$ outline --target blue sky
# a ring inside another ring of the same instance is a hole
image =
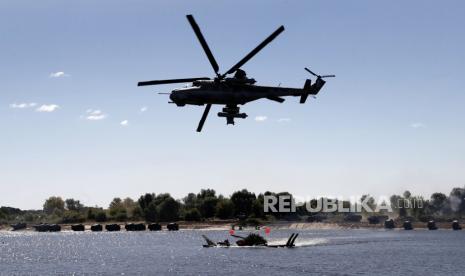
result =
[[[209,186],[226,195],[244,187],[255,192],[285,190],[301,196],[324,195],[347,196],[361,194],[388,195],[409,189],[415,194],[428,195],[435,191],[449,192],[452,187],[465,185],[465,96],[463,92],[465,68],[465,4],[461,1],[343,1],[85,1],[15,1],[0,1],[0,127],[0,204],[28,208],[40,208],[45,198],[52,195],[76,198],[89,205],[107,206],[113,197],[136,197],[145,192],[169,192],[177,198]],[[201,134],[194,132],[204,108],[198,107],[178,107],[167,104],[168,98],[155,92],[168,92],[178,86],[136,87],[137,82],[143,80],[184,77],[213,76],[211,67],[184,16],[193,13],[223,72],[227,70],[280,25],[284,25],[287,30],[242,68],[260,84],[302,87],[309,75],[302,69],[307,66],[322,74],[333,73],[338,77],[329,80],[317,99],[300,106],[297,98],[289,98],[282,104],[264,100],[248,104],[241,108],[250,118],[226,127],[224,119],[214,116],[221,107],[213,108]],[[263,121],[255,120],[257,116],[266,117]]]

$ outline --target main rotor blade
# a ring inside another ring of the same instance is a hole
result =
[[[309,69],[305,67],[304,69],[311,74],[317,77],[320,76],[316,74]]]
[[[202,129],[209,112],[212,105],[211,104],[207,104],[204,111],[200,121],[198,125],[197,132],[201,132]]]
[[[203,48],[213,68],[215,73],[218,75],[219,67],[207,43],[205,39],[202,34],[202,33],[193,16],[191,15],[186,15],[187,18],[199,41]]]
[[[273,40],[282,32],[285,30],[284,26],[280,26],[279,28],[268,37],[260,44],[247,55],[235,65],[224,74],[222,75],[224,76],[228,74],[230,74],[234,72],[242,66],[267,45],[268,44]]]
[[[139,82],[138,85],[138,86],[157,85],[163,84],[180,83],[192,82],[198,80],[209,80],[210,78],[205,77],[202,77],[198,78],[194,78],[176,79],[160,80],[156,80]]]
[[[335,77],[336,77],[336,76],[332,74],[333,75],[324,75],[320,77],[322,78]]]

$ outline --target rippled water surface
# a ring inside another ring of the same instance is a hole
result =
[[[0,232],[0,274],[4,275],[97,274],[103,275],[166,274],[214,275],[221,273],[234,275],[251,274],[273,275],[278,274],[318,274],[335,275],[386,274],[396,275],[403,273],[422,275],[445,274],[465,274],[465,231],[439,230],[435,231],[419,230],[410,231],[362,230],[325,230],[299,230],[300,235],[296,242],[297,247],[292,249],[280,248],[203,248],[202,233],[214,240],[223,240],[228,237],[227,231],[206,231],[188,230],[176,232],[137,232],[97,233],[87,232],[75,233],[71,232],[53,233],[18,232]],[[292,231],[288,230],[273,231],[268,239],[273,243],[285,241]]]

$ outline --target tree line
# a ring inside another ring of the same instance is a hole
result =
[[[245,189],[234,192],[229,198],[218,194],[212,189],[202,189],[198,194],[190,193],[182,199],[175,199],[168,193],[147,193],[142,195],[136,200],[129,198],[114,198],[106,208],[85,206],[78,200],[72,198],[64,199],[58,196],[52,196],[45,200],[42,210],[30,210],[26,211],[11,207],[0,207],[0,223],[23,222],[37,223],[41,222],[54,223],[79,223],[91,221],[99,222],[114,221],[124,222],[129,221],[166,222],[182,220],[187,221],[201,221],[217,219],[224,220],[233,219],[257,223],[263,220],[302,220],[316,215],[302,206],[297,207],[295,212],[264,212],[264,195],[273,195],[277,197],[293,198],[291,194],[287,192],[276,193],[270,192],[261,193],[257,195]],[[414,196],[407,190],[401,195],[392,195],[388,203],[392,209],[391,214],[381,210],[377,215],[387,215],[391,217],[408,218],[416,220],[425,221],[433,218],[439,220],[444,219],[460,218],[465,215],[465,188],[454,188],[448,195],[441,193],[433,193],[430,198],[426,199],[420,196]],[[374,210],[378,204],[386,204],[386,202],[377,202],[369,194],[361,196],[360,201],[364,201]],[[355,203],[346,201],[342,205],[347,207]],[[317,199],[313,199],[308,204],[315,206]],[[347,215],[336,212],[330,215],[337,216]],[[368,216],[377,214],[362,214]]]

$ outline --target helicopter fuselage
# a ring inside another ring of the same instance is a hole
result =
[[[300,96],[305,93],[310,93],[304,89],[266,86],[259,86],[251,84],[237,83],[230,81],[212,81],[204,80],[202,81],[195,81],[191,87],[181,88],[173,90],[170,95],[172,102],[179,106],[190,105],[219,104],[217,105],[243,105],[249,102],[264,98],[275,100],[283,96]]]

